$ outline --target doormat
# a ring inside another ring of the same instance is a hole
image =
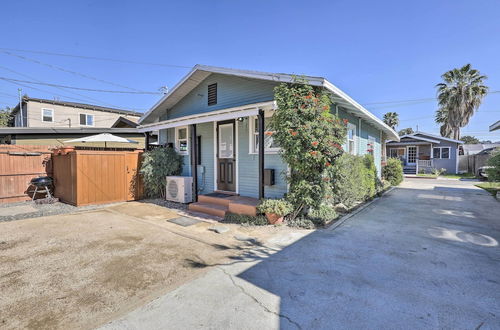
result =
[[[226,198],[233,197],[233,195],[221,193],[215,192],[211,193],[210,193],[203,195],[206,196],[220,198]]]
[[[176,218],[167,220],[169,222],[171,222],[184,227],[190,226],[200,222],[202,221],[193,218],[187,217],[178,217],[180,218]]]

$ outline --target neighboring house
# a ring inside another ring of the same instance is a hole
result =
[[[138,122],[142,113],[88,104],[24,97],[20,107],[19,103],[13,110],[15,127],[0,128],[0,144],[65,146],[65,141],[102,133],[109,133],[139,142],[137,144],[128,144],[110,143],[107,147],[118,148],[145,148],[145,135],[137,130]],[[70,143],[75,146],[96,147],[102,147],[103,143]],[[152,137],[149,142],[154,142],[156,138]]]
[[[435,169],[446,169],[446,173],[458,173],[458,156],[459,146],[464,142],[423,132],[414,132],[416,133],[401,136],[399,141],[388,141],[386,145],[388,157],[399,158],[403,163],[405,174],[428,173]]]
[[[500,120],[498,120],[498,121],[491,125],[490,125],[489,129],[490,133],[492,131],[499,130],[500,128]]]
[[[495,148],[500,147],[500,143],[487,143],[485,144],[480,143],[476,144],[464,144],[460,146],[460,150],[459,154],[461,155],[465,155],[465,156],[477,154],[484,150],[492,148]]]
[[[283,82],[292,82],[295,76],[288,74],[270,73],[197,65],[140,119],[139,130],[143,132],[159,131],[159,144],[172,144],[184,158],[183,176],[193,176],[195,191],[204,194],[219,192],[257,198],[280,198],[287,192],[287,184],[282,176],[288,169],[278,153],[280,147],[274,143],[271,136],[264,135],[264,131],[259,131],[257,124],[259,120],[267,121],[276,109],[274,98],[274,87]],[[392,129],[323,77],[305,77],[311,85],[322,87],[330,92],[333,104],[332,112],[349,121],[347,137],[343,147],[347,152],[358,155],[373,153],[379,176],[381,172],[383,149],[382,144],[386,139],[399,140],[398,136]],[[264,180],[264,176],[271,173],[265,170],[274,170],[274,180]],[[197,164],[193,163],[193,159],[197,159]],[[262,145],[258,141],[265,141]]]
[[[80,103],[23,97],[22,102],[22,111],[19,111],[20,107],[19,103],[11,112],[14,116],[14,127],[64,127],[68,128],[79,127],[111,128],[121,117],[132,122],[137,122],[143,113],[131,111]]]

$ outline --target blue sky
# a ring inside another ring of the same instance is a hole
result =
[[[3,1],[0,7],[4,13],[0,43],[0,77],[102,89],[124,89],[38,64],[29,60],[34,60],[139,90],[156,91],[162,86],[171,87],[197,63],[245,69],[324,76],[380,117],[388,110],[400,113],[401,128],[418,125],[420,130],[437,133],[439,128],[433,121],[436,101],[378,104],[372,103],[379,102],[432,98],[441,73],[469,62],[489,78],[487,83],[492,91],[500,90],[500,1],[437,1],[258,1],[190,1]],[[23,87],[23,91],[34,97],[67,99],[76,98],[92,103],[146,110],[158,99],[158,95],[129,95],[61,90],[45,86],[35,86],[48,92]],[[500,133],[488,133],[488,126],[500,118],[500,93],[491,93],[485,100],[479,111],[461,132],[485,139],[500,140]],[[177,65],[182,67],[170,67],[85,59],[15,51],[9,55],[2,52],[8,48]],[[16,105],[17,85],[0,80],[0,106]],[[22,59],[11,54],[22,55]]]

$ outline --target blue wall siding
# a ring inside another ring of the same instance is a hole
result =
[[[341,120],[346,119],[352,124],[356,126],[356,133],[357,137],[356,141],[357,155],[364,155],[368,153],[368,137],[371,136],[375,138],[374,153],[374,159],[377,170],[379,177],[381,176],[381,158],[382,154],[381,145],[380,134],[380,130],[368,124],[369,123],[361,119],[361,130],[359,124],[359,119],[356,117],[340,108],[338,109],[338,115]],[[342,146],[345,150],[347,146],[346,140]],[[335,113],[335,109],[332,109],[332,112]]]
[[[167,118],[172,119],[179,117],[229,108],[249,104],[274,100],[274,93],[273,89],[278,83],[218,74],[211,74],[171,109],[168,111]],[[213,83],[217,83],[217,104],[212,106],[207,106],[207,87]]]
[[[239,191],[240,195],[258,198],[258,154],[249,154],[249,120],[245,120],[243,123],[237,122],[238,128],[238,133],[239,177]],[[265,198],[281,198],[287,191],[287,184],[284,178],[286,174],[287,167],[278,154],[265,154],[265,169],[275,169],[275,185],[271,186],[265,186]]]
[[[214,123],[210,121],[210,123],[197,124],[197,135],[201,137],[201,144],[200,148],[201,154],[201,165],[204,169],[204,174],[202,174],[200,169],[198,166],[198,188],[200,189],[200,193],[204,194],[209,193],[214,191],[214,160],[215,156],[214,151]]]

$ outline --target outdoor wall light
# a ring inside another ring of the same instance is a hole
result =
[[[244,122],[246,118],[247,117],[240,117],[236,119],[238,120],[236,121],[240,122]]]

